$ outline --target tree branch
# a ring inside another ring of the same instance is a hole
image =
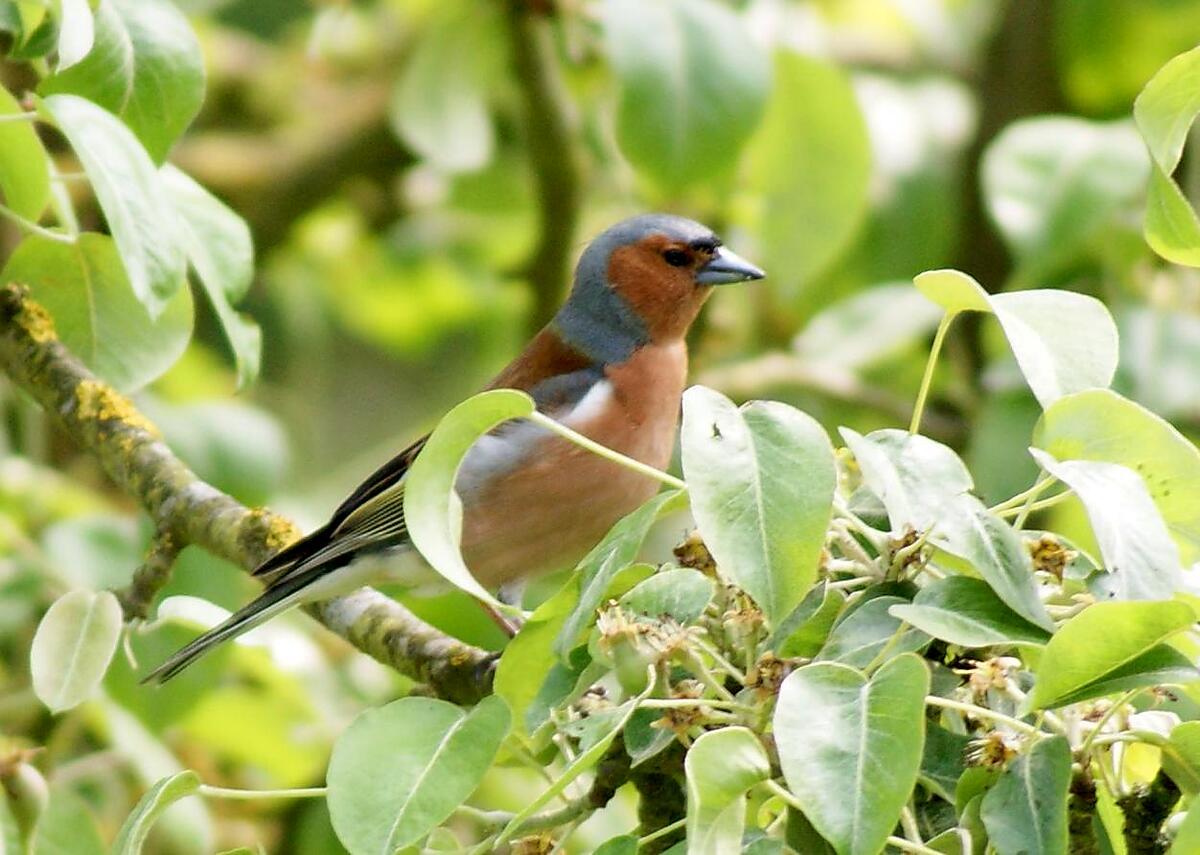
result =
[[[530,0],[508,0],[507,15],[514,72],[524,99],[527,146],[537,188],[539,208],[539,239],[524,271],[533,289],[534,301],[531,328],[537,330],[553,317],[569,279],[571,252],[582,200],[582,165],[573,136],[570,101],[561,78],[550,21]]]
[[[90,372],[58,341],[50,315],[19,284],[11,283],[0,287],[0,368],[58,420],[69,436],[94,455],[117,487],[138,502],[152,518],[161,536],[169,536],[177,544],[193,543],[248,570],[300,535],[291,522],[263,508],[250,509],[198,478],[164,443],[156,427],[125,398]],[[459,703],[472,703],[491,692],[494,658],[488,652],[453,639],[417,618],[401,605],[369,588],[351,594],[307,607],[311,615],[365,653],[407,675],[430,685],[438,696]]]

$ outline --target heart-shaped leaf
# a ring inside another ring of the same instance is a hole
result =
[[[925,728],[924,700],[929,688],[929,671],[916,654],[905,654],[886,663],[869,679],[858,670],[838,663],[816,663],[797,669],[783,682],[774,716],[774,732],[784,778],[814,827],[842,855],[876,855],[882,850],[915,786],[921,761]]]
[[[109,591],[96,592],[76,590],[62,596],[51,606],[39,624],[31,646],[30,663],[33,686],[36,695],[53,712],[58,713],[72,708],[87,698],[98,686],[106,671],[119,641],[123,620],[121,608],[115,596]]]
[[[998,852],[1011,853],[1023,852],[1044,855],[1067,855],[1067,803],[1071,774],[1071,751],[1067,740],[1060,735],[1036,741],[1028,752],[1018,757],[983,797],[981,815],[991,843]]]
[[[745,828],[746,792],[771,776],[770,761],[754,733],[745,727],[725,727],[702,734],[687,752],[684,765],[687,784],[687,855],[720,855],[740,849]]]
[[[814,582],[831,512],[836,473],[832,448],[824,430],[814,419],[789,406],[772,402],[752,402],[739,408],[721,394],[698,385],[684,392],[681,438],[682,465],[699,529],[721,572],[748,592],[772,624],[783,619],[798,605]]]
[[[494,758],[509,728],[509,712],[503,700],[491,695],[467,713],[446,701],[410,696],[360,714],[339,737],[334,746],[328,773],[328,802],[331,820],[339,838],[353,855],[376,855],[394,852],[417,841],[442,822],[476,789]]]

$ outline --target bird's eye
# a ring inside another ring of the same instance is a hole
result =
[[[687,252],[679,249],[669,249],[664,252],[664,258],[668,264],[678,267],[687,266],[690,262],[690,258]]]

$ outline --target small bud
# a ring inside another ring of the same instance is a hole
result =
[[[1062,580],[1066,566],[1078,556],[1078,551],[1066,548],[1060,540],[1049,534],[1044,534],[1035,541],[1027,541],[1026,545],[1031,557],[1035,571],[1040,571],[1048,573],[1058,580]]]
[[[7,796],[9,808],[15,820],[22,839],[28,839],[47,804],[49,797],[48,785],[41,773],[29,763],[34,751],[17,749],[0,759],[0,785]]]
[[[693,530],[683,541],[674,548],[673,552],[680,565],[698,570],[710,577],[716,578],[717,574],[715,562],[703,541],[698,530]]]
[[[791,670],[791,665],[785,660],[781,660],[773,652],[767,651],[758,661],[747,675],[746,686],[754,690],[759,697],[767,698],[776,695],[784,679]]]
[[[994,769],[1003,769],[1020,752],[1021,740],[1012,735],[996,729],[983,736],[968,743],[966,760],[971,765]]]
[[[547,855],[554,851],[555,844],[551,835],[546,833],[529,836],[513,841],[510,848],[511,855]]]
[[[965,674],[968,678],[968,686],[976,696],[986,695],[988,691],[994,689],[1002,692],[1008,687],[1009,681],[1013,680],[1016,672],[1021,669],[1021,661],[1014,657],[994,657],[982,662],[975,661],[970,669],[957,669],[956,673]]]

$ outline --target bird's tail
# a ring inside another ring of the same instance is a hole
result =
[[[142,680],[142,684],[150,683],[160,685],[168,681],[216,646],[248,631],[307,598],[306,588],[321,572],[326,568],[314,568],[266,589],[261,595],[234,613],[222,623],[201,635],[175,653]]]

